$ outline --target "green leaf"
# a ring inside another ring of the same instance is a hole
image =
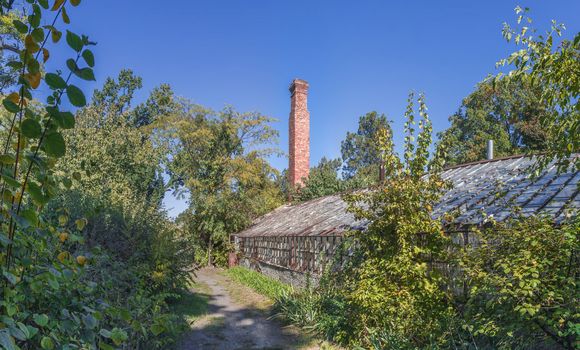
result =
[[[7,236],[2,233],[0,233],[0,242],[2,246],[7,246],[12,243],[12,242]]]
[[[38,216],[35,210],[31,209],[27,209],[25,210],[24,210],[19,214],[22,219],[27,222],[29,226],[37,226],[38,222]]]
[[[0,163],[6,165],[10,165],[15,163],[15,158],[13,155],[9,154],[4,154],[0,156]]]
[[[82,53],[82,56],[87,64],[91,67],[94,67],[95,62],[93,53],[89,49],[85,49]]]
[[[2,173],[1,176],[3,180],[4,180],[6,184],[14,188],[19,188],[20,186],[20,182],[13,178],[12,175],[6,173]]]
[[[75,75],[85,80],[91,81],[95,81],[95,78],[93,70],[90,68],[84,68],[74,71]]]
[[[6,350],[15,350],[17,349],[15,345],[14,340],[10,335],[7,329],[1,329],[0,332],[0,346],[1,346]]]
[[[49,8],[49,4],[48,0],[38,0],[38,2],[44,9],[48,9]]]
[[[44,204],[48,202],[48,199],[44,196],[40,186],[35,183],[36,182],[29,181],[27,184],[26,188],[26,192],[30,195],[33,200],[39,204]]]
[[[26,340],[30,339],[31,335],[31,334],[28,328],[23,323],[19,322],[17,322],[17,325],[19,329],[24,337],[23,341],[24,340]]]
[[[16,113],[20,111],[20,109],[18,105],[12,101],[7,99],[3,99],[3,104],[7,111],[12,113]]]
[[[13,24],[19,33],[24,34],[28,33],[28,27],[26,24],[19,20],[15,20],[14,19]]]
[[[58,114],[58,118],[55,118],[55,119],[61,128],[66,129],[70,129],[74,128],[75,124],[75,120],[74,115],[70,112],[61,112]]]
[[[81,37],[74,33],[68,30],[67,29],[66,39],[67,43],[71,48],[77,52],[81,51],[83,47],[83,43]]]
[[[88,329],[93,329],[97,327],[97,325],[98,321],[96,320],[92,314],[87,314],[82,317],[83,322]]]
[[[47,73],[45,76],[45,80],[48,86],[52,89],[62,89],[66,87],[66,83],[64,79],[61,76],[54,73]]]
[[[165,328],[161,325],[157,324],[153,324],[150,328],[153,335],[157,336],[165,331]]]
[[[15,285],[17,282],[17,277],[13,274],[7,271],[3,271],[3,275],[6,279],[7,280],[13,285]]]
[[[28,118],[24,120],[23,120],[21,124],[21,130],[22,134],[28,138],[38,138],[42,135],[42,130],[41,126],[37,121],[33,119]]]
[[[69,85],[67,88],[67,95],[72,105],[76,106],[77,107],[82,107],[86,105],[86,99],[83,92],[77,87],[73,85]]]
[[[34,314],[33,317],[34,321],[37,325],[41,327],[45,327],[48,323],[49,319],[47,315],[45,314]]]
[[[48,155],[56,157],[61,157],[65,155],[66,148],[64,138],[59,132],[55,132],[47,135],[43,144],[46,152]]]
[[[79,70],[79,69],[75,60],[73,59],[68,59],[66,62],[67,67],[74,73],[75,72]]]
[[[35,28],[31,33],[31,35],[35,42],[39,43],[43,41],[45,36],[44,31],[42,28]]]
[[[99,349],[104,350],[114,350],[114,347],[105,343],[105,342],[100,341],[99,344]]]
[[[50,350],[54,349],[54,344],[51,338],[44,336],[41,341],[41,345],[42,349]]]
[[[111,332],[111,338],[115,344],[116,345],[118,346],[128,339],[128,335],[127,334],[124,330],[118,328],[114,328]]]

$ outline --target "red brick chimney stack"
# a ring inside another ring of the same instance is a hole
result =
[[[291,109],[289,121],[289,169],[288,173],[290,186],[295,189],[303,185],[303,180],[309,176],[309,143],[310,139],[309,134],[309,113],[307,107],[307,100],[309,84],[305,81],[300,79],[294,79],[289,88],[291,95]]]

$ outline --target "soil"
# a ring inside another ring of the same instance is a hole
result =
[[[270,311],[271,301],[244,286],[232,281],[222,273],[222,270],[211,268],[205,268],[196,272],[196,291],[202,291],[209,295],[207,313],[193,323],[191,332],[185,335],[177,349],[182,350],[207,350],[220,349],[229,350],[242,349],[246,350],[269,349],[315,349],[328,348],[323,344],[319,344],[313,339],[300,333],[295,327],[286,327],[277,320],[273,319]]]

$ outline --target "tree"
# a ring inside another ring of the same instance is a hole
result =
[[[65,192],[62,205],[69,207],[71,212],[92,214],[87,236],[89,242],[107,247],[112,252],[126,258],[130,257],[137,251],[144,252],[150,250],[149,244],[155,229],[146,229],[151,223],[146,222],[160,211],[165,188],[162,176],[163,170],[161,166],[167,151],[163,144],[153,142],[153,129],[135,123],[136,110],[146,110],[146,103],[135,109],[130,108],[134,93],[141,85],[141,78],[136,76],[129,70],[122,70],[117,79],[107,78],[101,89],[94,92],[92,102],[77,114],[75,131],[66,134],[66,140],[69,145],[69,151],[59,165],[59,170],[64,174],[76,173],[77,181],[71,189]],[[152,112],[148,116],[153,119],[159,117]],[[149,99],[153,99],[157,90],[153,91]]]
[[[496,83],[486,80],[478,84],[476,90],[463,100],[461,107],[454,115],[449,118],[451,126],[437,136],[448,144],[448,164],[453,165],[485,159],[486,155],[486,140],[494,140],[494,155],[501,156],[520,154],[526,152],[539,152],[546,149],[547,139],[547,133],[541,126],[539,121],[546,116],[548,112],[546,108],[541,102],[541,89],[531,84],[530,79],[504,79]]]
[[[351,232],[353,252],[345,270],[338,273],[334,281],[348,302],[349,315],[354,331],[354,336],[364,340],[363,347],[374,342],[376,348],[418,348],[445,343],[448,337],[446,320],[451,317],[449,309],[450,295],[444,288],[445,276],[431,265],[432,261],[449,262],[447,247],[450,239],[444,234],[442,222],[431,217],[432,208],[437,202],[447,186],[440,176],[443,164],[440,154],[430,157],[432,127],[422,95],[418,98],[419,130],[415,130],[415,118],[414,97],[411,93],[406,113],[404,153],[402,158],[395,153],[391,129],[384,128],[378,131],[375,142],[378,155],[385,165],[385,179],[373,190],[355,192],[345,197],[351,211],[357,219],[370,222],[365,232]]]
[[[7,89],[16,84],[18,79],[18,69],[12,64],[8,64],[11,62],[16,61],[16,55],[20,52],[25,38],[25,34],[19,32],[12,22],[16,20],[23,22],[27,22],[25,18],[15,11],[9,11],[0,13],[0,94],[4,94]],[[3,11],[5,6],[0,6]]]
[[[329,160],[324,156],[316,167],[311,168],[309,177],[306,180],[303,187],[301,187],[295,197],[299,201],[305,201],[316,198],[341,192],[345,190],[345,182],[338,177],[338,172],[343,162],[339,159],[333,159]]]
[[[173,146],[167,167],[171,175],[171,184],[174,189],[180,192],[186,191],[189,196],[188,225],[191,234],[199,238],[202,246],[206,249],[209,265],[215,257],[220,265],[225,263],[225,253],[229,248],[228,235],[246,227],[252,219],[269,211],[281,204],[282,195],[274,180],[276,171],[266,162],[264,157],[273,151],[266,147],[276,139],[277,132],[270,127],[271,118],[257,113],[239,113],[230,106],[218,112],[184,102],[181,111],[163,121],[166,125],[165,135]]]
[[[344,162],[343,171],[343,176],[346,180],[352,178],[358,173],[363,174],[364,170],[370,168],[375,169],[369,173],[375,174],[372,179],[378,179],[379,169],[379,165],[381,161],[380,152],[375,141],[378,131],[384,129],[390,129],[389,122],[384,114],[379,114],[374,111],[366,114],[360,117],[357,133],[347,132],[346,139],[341,142],[341,148],[342,158]]]
[[[531,80],[534,87],[541,90],[541,103],[545,106],[547,113],[540,116],[539,121],[540,127],[544,129],[548,135],[546,148],[547,152],[545,156],[541,158],[538,169],[545,166],[555,157],[560,160],[559,165],[560,170],[565,169],[571,164],[580,170],[580,163],[569,158],[572,153],[580,151],[580,110],[579,106],[580,88],[580,33],[576,33],[572,40],[562,40],[557,44],[558,38],[562,36],[565,26],[553,20],[550,30],[543,35],[538,35],[536,29],[528,27],[532,20],[527,14],[528,10],[518,6],[515,10],[517,15],[517,27],[513,28],[508,24],[504,22],[503,36],[509,42],[513,42],[520,48],[507,58],[500,61],[497,65],[513,69],[506,76],[511,79]],[[504,75],[500,73],[495,78],[496,82],[506,79]]]

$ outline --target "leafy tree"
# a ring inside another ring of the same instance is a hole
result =
[[[92,214],[86,237],[89,241],[109,248],[111,252],[119,254],[124,257],[130,257],[136,252],[144,253],[151,250],[152,234],[160,230],[149,225],[154,221],[166,222],[162,217],[157,217],[165,190],[161,165],[168,149],[161,144],[154,144],[153,129],[135,125],[136,110],[131,109],[132,96],[141,83],[141,79],[128,70],[123,70],[116,80],[108,77],[101,90],[94,91],[94,97],[90,104],[77,114],[77,127],[65,137],[70,150],[59,165],[62,174],[75,174],[77,180],[70,190],[65,192],[62,205],[69,206],[71,212]],[[145,105],[138,107],[140,111],[146,109]],[[156,119],[157,115],[150,114],[151,118]]]
[[[536,29],[528,27],[532,22],[531,18],[527,15],[528,9],[523,9],[518,6],[516,10],[518,27],[514,28],[505,22],[502,36],[508,41],[515,43],[519,49],[507,58],[500,61],[498,65],[514,69],[507,74],[510,79],[530,80],[534,87],[541,90],[541,103],[545,106],[547,113],[540,115],[539,120],[540,127],[544,129],[548,135],[547,142],[547,154],[541,159],[540,168],[546,165],[555,157],[560,158],[559,170],[565,169],[572,161],[569,156],[574,152],[580,151],[580,110],[579,106],[580,82],[580,33],[576,33],[573,39],[557,41],[565,29],[564,25],[553,21],[550,30],[543,35],[539,35]],[[504,75],[500,74],[494,79],[497,81],[505,79]],[[580,162],[574,162],[575,169],[580,169]]]
[[[385,178],[375,190],[356,192],[345,197],[357,219],[368,220],[370,224],[365,232],[353,232],[354,247],[358,247],[347,266],[347,270],[337,276],[335,280],[342,295],[346,297],[354,336],[368,346],[372,342],[380,348],[414,348],[436,343],[444,343],[447,337],[445,320],[452,317],[449,311],[450,295],[442,288],[446,282],[443,274],[431,266],[432,261],[444,262],[449,260],[446,248],[450,242],[444,234],[442,223],[431,218],[431,208],[438,201],[446,186],[439,175],[443,164],[440,155],[433,158],[430,165],[430,154],[432,126],[427,114],[423,96],[419,96],[419,132],[415,130],[414,97],[411,93],[406,114],[405,135],[405,152],[402,159],[395,153],[390,129],[380,129],[375,140],[378,155],[385,165]],[[379,333],[384,335],[381,339],[373,336]],[[429,169],[429,177],[424,176]]]
[[[181,192],[186,191],[189,196],[188,225],[191,234],[197,237],[207,251],[208,263],[212,263],[213,258],[217,258],[217,263],[225,264],[225,253],[229,248],[229,234],[239,231],[250,223],[252,219],[273,209],[281,203],[282,197],[279,189],[274,182],[275,171],[263,158],[273,150],[264,147],[271,143],[278,133],[269,126],[271,119],[258,113],[240,113],[229,107],[217,112],[184,102],[182,110],[173,116],[162,121],[166,126],[165,136],[173,146],[167,167],[171,174],[173,188]]]
[[[384,114],[379,114],[374,111],[366,114],[360,117],[357,133],[347,132],[346,138],[342,141],[341,146],[342,158],[344,162],[343,173],[343,178],[348,179],[352,178],[358,173],[376,174],[371,177],[376,182],[379,172],[379,165],[381,161],[380,152],[375,141],[379,130],[386,129],[390,129],[389,123]],[[372,171],[367,170],[372,167]]]
[[[25,38],[25,34],[20,32],[14,25],[13,21],[17,20],[24,23],[28,20],[15,11],[10,11],[0,14],[0,94],[4,94],[7,89],[15,85],[18,79],[18,69],[11,64],[8,63],[16,60],[16,56],[20,51]]]
[[[342,163],[341,159],[327,159],[324,156],[316,167],[311,168],[309,178],[305,181],[304,185],[294,197],[299,201],[305,201],[316,198],[341,192],[345,190],[345,182],[337,176]]]
[[[504,79],[494,84],[490,81],[485,81],[479,84],[474,92],[464,99],[459,111],[449,118],[451,125],[448,129],[438,135],[448,146],[448,164],[453,165],[485,159],[487,140],[494,140],[494,153],[498,156],[504,156],[529,152],[545,151],[547,142],[547,134],[540,124],[540,120],[546,117],[548,112],[546,108],[541,102],[542,89],[531,84],[530,79]]]

